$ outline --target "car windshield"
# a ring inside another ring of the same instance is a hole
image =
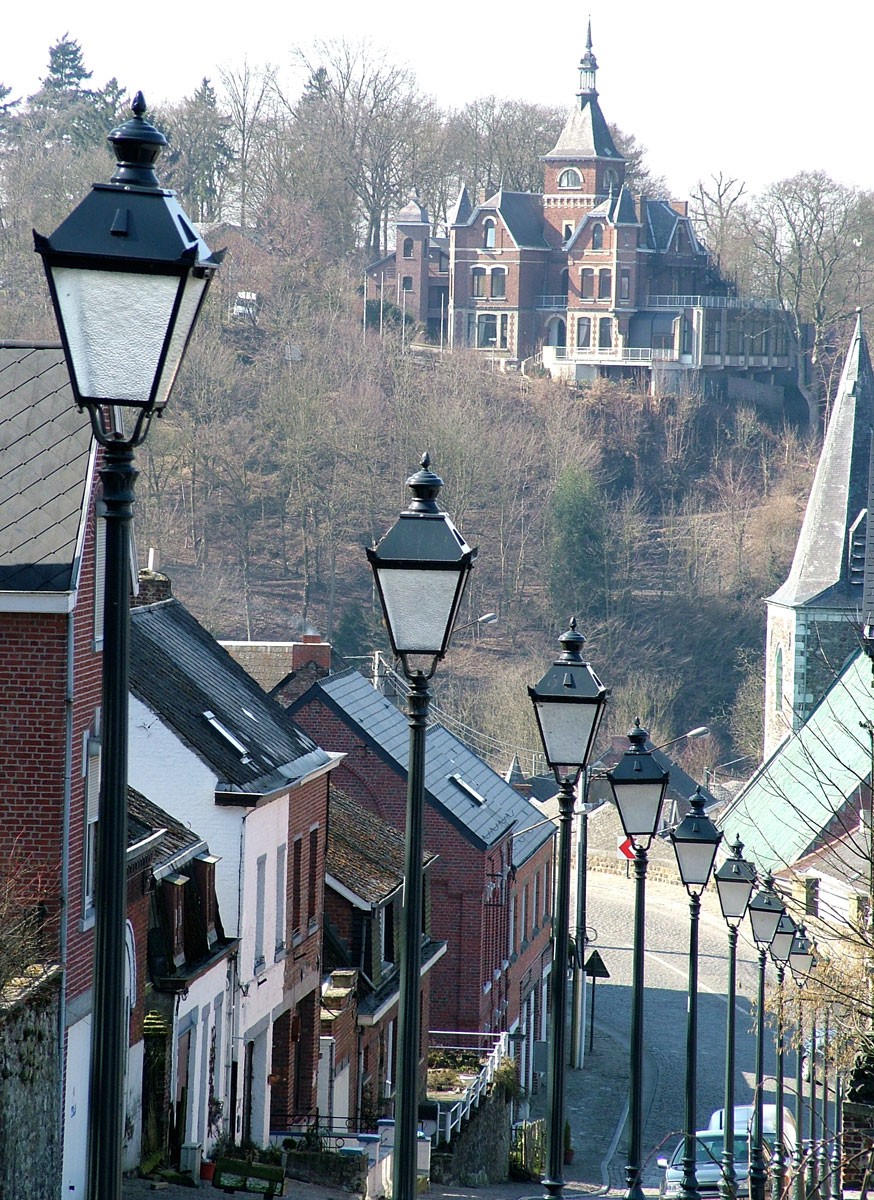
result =
[[[696,1140],[696,1163],[720,1163],[724,1148],[724,1141],[722,1133],[716,1134],[708,1133],[704,1135],[699,1135]],[[745,1160],[748,1153],[748,1134],[739,1132],[734,1139],[734,1158],[739,1161]],[[682,1165],[685,1145],[681,1142],[675,1151],[671,1161],[671,1167],[677,1167]]]

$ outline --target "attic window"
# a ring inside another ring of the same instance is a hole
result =
[[[457,773],[453,773],[448,776],[450,781],[479,805],[484,805],[486,801],[485,797],[466,781]]]
[[[203,716],[210,724],[227,742],[240,756],[242,762],[247,763],[251,762],[248,749],[222,724],[211,711],[208,710],[203,712]]]
[[[495,246],[496,228],[495,221],[488,217],[483,224],[483,246],[487,249],[493,249]]]

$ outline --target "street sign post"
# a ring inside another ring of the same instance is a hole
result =
[[[590,978],[592,984],[590,1026],[589,1047],[590,1053],[593,1045],[595,1001],[595,983],[598,978],[609,979],[610,975],[599,953],[596,949],[589,957],[585,965],[586,976]]]

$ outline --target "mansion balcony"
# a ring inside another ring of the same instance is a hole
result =
[[[791,367],[792,360],[789,354],[761,354],[683,353],[673,348],[634,347],[620,346],[580,348],[544,345],[541,352],[543,366],[555,375],[571,375],[577,365],[624,367],[664,365],[673,370],[710,369],[731,368],[744,371],[760,370],[783,370]]]
[[[694,308],[736,309],[757,310],[772,312],[781,310],[779,300],[749,297],[694,295],[653,295],[648,297],[643,308],[680,310]]]

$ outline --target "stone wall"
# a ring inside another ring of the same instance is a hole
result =
[[[30,1200],[56,1200],[61,1188],[60,1071],[58,1036],[60,970],[54,969],[33,986],[21,988],[13,999],[0,1004],[0,1196],[26,1197]]]
[[[510,1126],[510,1105],[501,1089],[492,1089],[448,1147],[441,1147],[431,1155],[431,1179],[435,1182],[465,1186],[481,1186],[506,1182],[508,1178],[511,1131]]]

